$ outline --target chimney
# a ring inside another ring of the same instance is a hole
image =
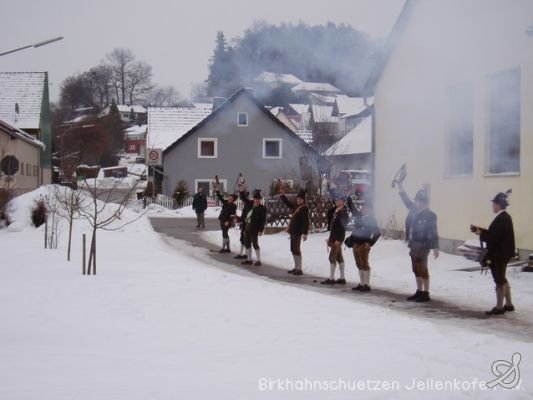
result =
[[[212,103],[212,111],[214,111],[224,103],[227,99],[224,97],[214,97]]]

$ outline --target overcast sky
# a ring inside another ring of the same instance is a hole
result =
[[[191,0],[187,1],[175,0],[116,1],[112,0],[0,0],[2,20],[0,24],[0,53],[9,50],[57,36],[64,36],[64,40],[36,49],[30,49],[0,57],[0,71],[49,71],[51,98],[56,100],[61,82],[68,75],[78,73],[98,64],[105,54],[117,47],[128,47],[140,58],[152,65],[155,83],[175,85],[184,96],[189,96],[191,84],[207,78],[207,62],[213,51],[216,32],[222,30],[229,39],[238,36],[256,20],[264,20],[270,23],[293,22],[303,21],[309,24],[322,24],[327,22],[348,23],[376,38],[385,37],[389,32],[405,0]]]

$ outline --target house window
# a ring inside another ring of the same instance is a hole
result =
[[[31,176],[30,168],[31,168],[30,164],[28,162],[26,165],[26,174],[27,176]]]
[[[217,158],[218,149],[217,148],[217,139],[209,139],[202,138],[198,139],[198,158]]]
[[[243,112],[239,112],[238,115],[238,126],[248,126],[248,114]]]
[[[282,158],[282,140],[280,139],[263,139],[263,158]]]
[[[22,162],[21,161],[20,168],[21,175],[24,175],[24,163]]]
[[[488,140],[488,158],[487,173],[492,174],[520,173],[520,109],[521,103],[520,98],[521,94],[520,89],[520,68],[511,69],[491,76],[489,82],[488,117],[489,121]]]
[[[449,108],[448,139],[448,157],[447,174],[451,176],[471,176],[473,172],[473,84],[461,84],[450,88],[448,95]]]

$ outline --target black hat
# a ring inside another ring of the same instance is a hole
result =
[[[297,197],[301,198],[305,200],[306,194],[304,189],[300,189],[297,194],[296,197]]]
[[[253,199],[262,199],[261,191],[259,190],[255,190],[253,194]]]
[[[231,196],[234,200],[234,201],[238,199],[238,196],[235,194],[231,194],[228,196]]]
[[[505,209],[509,204],[508,200],[508,196],[506,193],[500,192],[493,198],[492,202],[497,204],[501,207]]]
[[[427,193],[423,188],[416,193],[415,200],[423,203],[426,204],[428,203],[428,197]]]
[[[333,195],[333,199],[334,201],[339,200],[346,201],[346,196],[339,192],[337,193],[335,193],[334,197]]]

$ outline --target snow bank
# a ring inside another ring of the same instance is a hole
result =
[[[2,325],[0,332],[0,399],[98,399],[129,400],[191,398],[196,399],[226,398],[231,399],[344,399],[348,398],[401,399],[504,398],[530,399],[533,393],[533,386],[524,377],[524,386],[516,392],[467,390],[444,392],[412,389],[413,379],[425,383],[431,379],[469,381],[494,379],[490,368],[495,359],[509,360],[514,352],[522,353],[522,377],[533,376],[531,337],[525,331],[523,341],[469,329],[468,320],[432,322],[417,317],[416,313],[404,314],[379,306],[372,306],[272,282],[255,276],[231,273],[207,256],[205,250],[179,241],[165,240],[151,229],[146,217],[118,231],[99,233],[97,276],[82,276],[80,238],[88,226],[80,221],[75,224],[72,262],[66,263],[64,237],[60,239],[58,250],[42,250],[42,232],[25,225],[24,231],[0,230],[0,318]],[[406,269],[402,243],[382,241],[373,253],[376,286],[381,286]],[[305,380],[359,382],[365,386],[350,392],[345,390],[303,391],[283,389],[265,390],[265,383],[279,380],[301,381]],[[316,234],[303,246],[306,268],[325,268],[324,235]],[[262,238],[265,260],[289,260],[287,237],[280,234]],[[17,199],[14,209],[15,223],[24,227],[26,208],[40,191]],[[377,389],[379,383],[398,382],[398,390],[392,393]],[[436,272],[446,264],[432,265],[436,283],[442,278]],[[122,218],[125,222],[139,214],[128,209]]]

